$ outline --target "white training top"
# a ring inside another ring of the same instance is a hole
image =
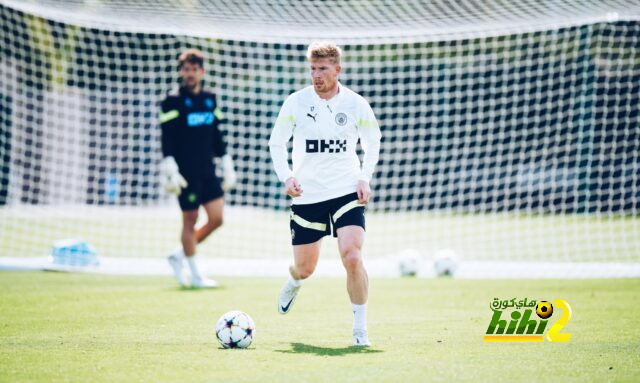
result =
[[[293,199],[293,204],[311,204],[339,197],[356,191],[358,180],[370,181],[379,156],[381,134],[378,123],[370,106],[364,98],[338,83],[339,91],[330,101],[320,98],[311,85],[288,96],[283,104],[271,134],[269,142],[270,152],[278,178],[283,182],[292,176],[298,180],[303,190],[302,195]],[[287,143],[293,135],[293,170],[289,169],[288,160]],[[355,150],[359,137],[364,154],[362,166]]]

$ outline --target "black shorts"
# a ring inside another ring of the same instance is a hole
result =
[[[186,188],[184,188],[178,198],[180,207],[182,211],[198,209],[200,205],[207,203],[224,195],[220,182],[213,172],[196,177],[192,176],[185,178],[188,184]]]
[[[299,245],[312,243],[331,233],[337,238],[337,228],[352,225],[360,226],[365,229],[364,205],[358,203],[357,193],[354,193],[329,200],[311,204],[297,205],[291,205],[291,214],[290,225],[292,240],[292,245]]]

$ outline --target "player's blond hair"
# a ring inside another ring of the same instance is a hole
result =
[[[332,63],[336,64],[340,64],[340,61],[342,53],[341,49],[335,43],[327,41],[321,41],[319,42],[314,42],[309,45],[307,52],[307,59],[310,61],[317,59],[321,59],[328,58]]]

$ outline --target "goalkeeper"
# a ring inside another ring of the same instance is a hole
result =
[[[202,80],[204,76],[204,57],[201,51],[194,49],[188,49],[179,56],[179,72],[182,82],[177,94],[169,94],[162,103],[160,118],[162,134],[162,145],[163,159],[160,164],[162,180],[165,190],[177,196],[182,213],[183,223],[181,237],[182,246],[167,258],[177,280],[182,287],[188,285],[183,270],[185,259],[191,272],[191,286],[195,288],[212,288],[217,286],[216,282],[201,275],[196,262],[197,257],[196,246],[222,225],[223,220],[224,192],[235,187],[236,177],[231,157],[226,151],[226,146],[218,127],[223,118],[215,94],[202,90]],[[215,174],[214,157],[222,157],[221,161],[224,179],[221,185]],[[203,206],[207,216],[207,222],[196,230],[199,206]]]

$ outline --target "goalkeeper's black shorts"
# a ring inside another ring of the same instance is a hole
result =
[[[194,210],[199,208],[199,206],[223,196],[224,194],[219,181],[214,172],[205,172],[207,173],[197,176],[184,176],[188,184],[186,188],[184,188],[178,198],[180,207],[182,211]]]
[[[311,204],[297,205],[291,205],[291,214],[290,225],[292,241],[292,245],[298,245],[307,244],[315,242],[321,238],[332,233],[334,237],[337,237],[337,229],[341,227],[353,225],[359,226],[365,229],[364,205],[358,203],[357,193],[354,193],[329,200]]]

